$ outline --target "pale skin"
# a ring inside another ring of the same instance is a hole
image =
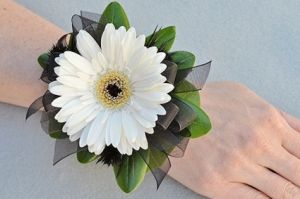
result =
[[[285,113],[277,109],[265,101],[248,88],[239,84],[230,82],[221,82],[217,83],[209,83],[201,93],[202,99],[202,106],[210,116],[212,122],[213,128],[209,134],[197,139],[190,141],[184,157],[179,159],[171,158],[172,167],[170,172],[170,176],[194,191],[209,198],[222,199],[242,199],[273,198],[284,199],[300,198],[300,120]]]

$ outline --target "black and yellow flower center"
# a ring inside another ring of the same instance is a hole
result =
[[[124,74],[120,72],[116,71],[110,71],[103,75],[98,81],[96,85],[96,95],[98,99],[105,107],[110,108],[119,108],[123,106],[129,99],[131,95],[131,90],[129,81],[127,76]]]

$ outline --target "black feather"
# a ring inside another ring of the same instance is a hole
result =
[[[119,164],[122,160],[122,157],[123,155],[119,153],[119,152],[116,148],[111,145],[106,147],[105,148],[101,154],[100,153],[100,157],[97,161],[98,164],[100,162],[107,165],[109,165],[107,166]]]

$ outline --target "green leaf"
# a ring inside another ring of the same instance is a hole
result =
[[[197,116],[196,118],[190,126],[188,126],[188,130],[190,131],[191,137],[192,138],[196,138],[201,136],[204,135],[209,132],[212,126],[210,120],[208,116],[199,106],[200,105],[196,105],[189,100],[191,99],[184,99],[177,96],[176,98],[187,104],[189,106],[194,110]]]
[[[49,134],[49,136],[55,139],[64,139],[69,137],[67,134],[61,131],[55,131],[57,132],[53,132]]]
[[[189,104],[193,109],[196,113],[197,114],[197,118],[194,121],[188,128],[191,134],[191,138],[196,138],[204,135],[210,131],[212,126],[209,118],[207,114],[199,107],[192,104]]]
[[[77,160],[81,163],[88,163],[94,161],[98,156],[96,154],[92,153],[89,152],[88,149],[83,150],[79,151],[77,153]]]
[[[37,60],[41,67],[44,69],[47,67],[49,58],[49,54],[47,53],[43,53],[45,54],[41,54],[38,58]]]
[[[208,133],[211,128],[211,124],[210,120],[208,116],[200,107],[200,95],[198,91],[192,91],[188,92],[176,93],[176,90],[185,90],[189,89],[194,90],[195,88],[191,83],[186,80],[183,80],[175,89],[174,93],[172,93],[172,96],[182,101],[188,105],[194,110],[197,115],[197,117],[193,122],[188,128],[191,134],[191,138],[196,138],[205,134]]]
[[[118,185],[124,192],[129,193],[135,190],[142,182],[147,171],[147,166],[144,160],[138,152],[134,151],[132,155],[131,156],[127,156],[127,155],[123,156],[122,162],[118,165],[114,165],[114,171]]]
[[[151,47],[149,46],[155,46],[157,47],[159,51],[168,52],[171,48],[175,40],[176,34],[176,30],[175,26],[171,26],[164,28],[157,31],[154,31],[154,33],[150,35],[146,38],[145,46]]]
[[[117,2],[111,2],[105,9],[103,12],[99,22],[100,22],[100,24],[105,25],[108,23],[113,23],[116,29],[122,26],[123,26],[127,29],[131,28],[130,27],[129,21],[127,16],[122,6]]]
[[[53,117],[49,117],[48,122],[49,122],[48,129],[49,136],[55,139],[64,139],[69,137],[66,133],[62,132],[62,128],[64,124],[65,123],[60,123],[55,119],[54,118],[54,114]]]
[[[178,69],[176,78],[175,83],[176,84],[186,78],[187,76],[191,71],[194,65],[195,61],[195,57],[192,53],[185,51],[177,51],[169,53],[167,58],[168,60],[177,64]]]
[[[197,106],[201,105],[200,104],[200,95],[198,91],[195,86],[188,81],[187,80],[183,80],[177,85],[176,86],[174,90],[171,94],[172,95],[176,96],[184,100]],[[181,91],[192,90],[189,92],[183,92]]]
[[[195,55],[189,52],[185,51],[176,51],[168,54],[170,61],[171,61],[177,64],[178,68],[178,70],[190,68],[194,66],[195,60]]]

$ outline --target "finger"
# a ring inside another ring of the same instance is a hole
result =
[[[250,175],[248,175],[245,183],[246,183],[264,193],[271,198],[277,199],[286,198],[299,198],[300,196],[300,189],[292,183],[279,175],[261,166],[257,166],[255,169],[248,173]]]
[[[282,146],[291,154],[295,156],[299,159],[300,159],[300,133],[297,132],[293,130],[292,131],[286,132],[283,137],[282,142]]]
[[[300,132],[300,119],[293,116],[283,111],[281,111],[281,112],[283,116],[290,126],[296,130],[296,131]]]
[[[275,154],[271,155],[266,158],[266,162],[264,164],[265,167],[269,168],[288,180],[297,185],[298,186],[300,186],[300,161],[298,158],[291,154],[283,148],[282,148]]]
[[[263,193],[253,188],[248,185],[240,183],[233,183],[226,189],[229,190],[225,196],[222,198],[231,199],[268,199],[271,197],[269,197]]]

